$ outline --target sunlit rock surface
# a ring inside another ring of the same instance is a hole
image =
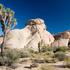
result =
[[[70,31],[67,31],[59,33],[55,35],[54,34],[54,38],[57,40],[62,38],[65,39],[70,39]]]
[[[35,50],[39,49],[38,48],[38,43],[42,40],[46,45],[50,45],[54,40],[54,38],[51,34],[51,33],[46,30],[46,28],[45,24],[43,20],[38,18],[39,19],[33,19],[27,22],[27,26],[25,28],[21,29],[15,29],[9,32],[9,33],[6,40],[6,47],[11,48],[15,48],[19,49],[24,48],[33,48]],[[31,29],[31,25],[28,24],[33,23],[32,21],[34,21],[36,24],[37,30],[33,35]]]
[[[60,40],[56,40],[52,43],[52,47],[68,47],[69,39],[58,39]]]
[[[52,43],[53,48],[54,46],[58,47],[59,46],[63,46],[68,47],[70,44],[70,31],[67,31],[59,33],[55,35],[54,36],[55,40],[54,43]]]

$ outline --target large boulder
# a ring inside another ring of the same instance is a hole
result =
[[[50,45],[51,43],[54,42],[54,38],[51,33],[46,30],[46,27],[44,22],[45,21],[39,18],[36,19],[33,19],[27,22],[27,26],[24,28],[23,29],[14,29],[14,30],[12,30],[8,34],[6,39],[6,47],[8,47],[8,48],[17,48],[17,49],[21,49],[21,48],[33,48],[34,50],[38,50],[38,44],[42,40],[44,42],[44,44],[46,44],[46,45]],[[31,27],[34,26],[34,28]],[[35,23],[35,25],[33,23]],[[33,25],[32,24],[33,24]],[[36,29],[35,29],[36,28]]]
[[[62,32],[54,35],[55,40],[62,39],[60,38],[66,39],[70,39],[70,31],[64,31],[66,32]]]
[[[60,38],[62,39],[56,40],[52,43],[52,47],[68,47],[68,45],[69,39],[64,39]]]
[[[64,32],[59,33],[55,35],[54,36],[55,40],[52,44],[52,46],[58,46],[56,47],[61,46],[63,46],[68,47],[70,44],[70,31],[66,31]]]

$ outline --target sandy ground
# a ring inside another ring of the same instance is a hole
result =
[[[43,64],[38,64],[38,67],[34,68],[30,68],[31,63],[27,62],[24,62],[21,64],[16,65],[19,66],[17,68],[13,69],[3,66],[0,67],[0,70],[38,70],[38,68]],[[66,68],[62,67],[63,63],[63,61],[55,63],[47,63],[47,65],[51,65],[55,66],[55,70],[70,70],[69,68]],[[46,63],[45,62],[45,64],[46,64]],[[25,68],[26,67],[28,68]]]

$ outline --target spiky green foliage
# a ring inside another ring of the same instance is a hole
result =
[[[12,26],[15,26],[17,21],[15,17],[14,16],[15,12],[9,8],[5,8],[1,3],[0,6],[0,22],[2,26],[2,30],[5,31],[7,31],[4,29],[11,29]]]
[[[2,6],[4,5],[0,4],[0,10],[4,7]]]
[[[4,36],[3,37],[3,41],[1,49],[1,54],[3,50],[2,46],[3,48],[5,45],[5,43],[6,37],[9,31],[16,26],[16,22],[17,22],[16,18],[14,16],[15,12],[14,14],[14,11],[9,8],[5,8],[1,3],[0,6],[0,20],[1,26]]]

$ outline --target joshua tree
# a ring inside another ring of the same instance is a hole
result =
[[[3,54],[3,48],[5,47],[5,43],[6,37],[10,30],[15,27],[16,23],[16,18],[14,18],[14,11],[9,8],[5,8],[1,3],[0,5],[0,22],[3,34],[3,42],[1,46],[1,54]]]

